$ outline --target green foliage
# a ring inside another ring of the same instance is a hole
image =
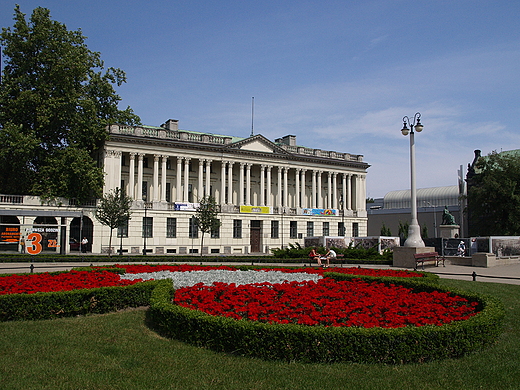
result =
[[[501,332],[504,310],[500,302],[494,298],[461,292],[455,293],[479,302],[482,311],[470,319],[441,326],[408,327],[391,329],[373,328],[306,326],[301,325],[269,324],[209,315],[199,311],[173,305],[171,299],[174,292],[172,283],[160,283],[152,294],[150,309],[147,314],[149,323],[163,335],[220,352],[227,352],[250,357],[272,360],[311,362],[342,362],[400,364],[413,362],[420,363],[440,359],[460,357],[492,344]],[[438,291],[442,290],[439,286],[426,283],[404,281],[404,283],[412,283],[418,291]],[[395,277],[385,282],[395,284]]]
[[[520,155],[493,152],[486,157],[480,158],[476,165],[476,174],[471,180],[468,187],[468,202],[470,229],[470,235],[475,236],[508,235],[516,236],[520,234]]]
[[[428,227],[425,225],[423,225],[421,230],[421,234],[422,238],[428,238]]]
[[[132,204],[132,200],[124,191],[117,187],[114,191],[109,192],[102,197],[96,210],[95,216],[100,223],[110,228],[109,249],[109,255],[111,255],[111,245],[113,229],[123,226],[130,218],[131,213],[130,210]]]
[[[204,235],[205,233],[209,233],[213,230],[215,230],[219,228],[221,224],[220,220],[218,218],[218,214],[220,213],[220,209],[216,202],[215,198],[211,196],[203,197],[199,202],[199,206],[194,217],[196,224],[202,233],[201,242],[201,249],[200,254],[202,257],[202,251]]]
[[[99,53],[90,51],[85,44],[85,38],[80,31],[68,31],[64,24],[51,20],[50,11],[40,7],[36,8],[28,21],[17,4],[14,11],[14,27],[3,28],[0,37],[0,44],[3,48],[4,67],[0,92],[0,141],[11,140],[0,144],[0,170],[2,177],[0,184],[0,193],[42,195],[47,198],[61,196],[82,202],[101,192],[102,182],[101,170],[94,163],[97,152],[107,137],[106,126],[114,122],[134,124],[141,122],[130,108],[119,110],[117,105],[121,99],[114,91],[113,85],[119,86],[127,80],[123,71],[111,68],[105,70]],[[70,185],[72,177],[76,179],[76,187]],[[71,146],[75,149],[66,152]]]
[[[0,295],[0,321],[33,320],[39,320],[73,316],[94,313],[106,313],[129,307],[137,307],[149,304],[151,293],[157,282],[150,281],[127,286],[104,287],[100,288],[29,294],[18,294]]]
[[[404,242],[408,237],[409,226],[409,222],[407,221],[403,223],[402,221],[399,221],[398,230],[398,236],[400,237],[401,243],[405,243]]]
[[[380,233],[381,236],[391,237],[392,235],[390,228],[386,226],[384,222],[383,221]]]

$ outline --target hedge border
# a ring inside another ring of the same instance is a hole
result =
[[[174,305],[172,301],[175,290],[170,281],[161,281],[153,292],[147,314],[147,320],[150,326],[164,336],[216,351],[269,360],[296,361],[307,363],[326,363],[341,362],[394,364],[419,363],[448,358],[457,358],[482,349],[493,343],[501,332],[505,312],[500,301],[493,297],[440,288],[435,284],[401,279],[396,283],[396,278],[379,278],[380,283],[398,284],[423,291],[447,291],[479,302],[479,313],[467,320],[455,322],[441,326],[431,326],[396,328],[392,329],[374,328],[309,326],[289,324],[270,324],[210,315],[202,312]],[[351,275],[333,274],[335,279],[352,279]],[[367,279],[375,282],[376,277]]]
[[[99,314],[111,312],[131,307],[148,306],[153,290],[159,281],[148,281],[126,286],[117,286],[54,292],[42,292],[31,294],[14,294],[0,295],[0,321],[31,320],[41,320],[90,314]]]

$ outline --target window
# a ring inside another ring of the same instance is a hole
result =
[[[359,235],[359,224],[357,223],[353,223],[352,228],[352,233],[353,237],[358,237]]]
[[[271,222],[271,238],[276,239],[280,238],[279,237],[279,221],[273,220]]]
[[[167,182],[169,183],[166,183],[166,200],[167,202],[171,202],[171,183]]]
[[[297,238],[297,221],[290,221],[290,230],[289,234],[290,238]]]
[[[233,238],[242,238],[242,220],[233,220]]]
[[[212,228],[210,232],[211,238],[220,238],[220,225],[213,228]]]
[[[339,222],[338,225],[338,235],[341,236],[345,236],[345,226],[344,222]]]
[[[323,222],[323,231],[322,235],[325,236],[329,236],[330,234],[330,226],[329,222]]]
[[[118,227],[117,233],[117,237],[121,238],[121,237],[125,238],[128,237],[128,220],[126,220],[124,224]]]
[[[312,221],[308,221],[307,224],[307,237],[313,237],[314,235],[314,223]]]
[[[192,184],[188,184],[188,202],[193,203],[193,186]]]
[[[149,166],[148,161],[148,157],[143,157],[143,168],[148,168]]]
[[[146,201],[148,200],[148,185],[147,181],[143,181],[142,184],[142,199]]]
[[[121,156],[121,164],[122,166],[126,166],[127,165],[126,162],[126,155],[123,153]]]
[[[166,237],[169,238],[176,238],[176,234],[177,224],[176,218],[167,218],[167,228]]]
[[[198,238],[198,226],[196,222],[195,218],[191,217],[189,221],[189,238]]]
[[[143,217],[143,230],[142,235],[143,233],[143,238],[149,238],[153,237],[153,217]]]

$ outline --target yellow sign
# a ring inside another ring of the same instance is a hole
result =
[[[270,214],[270,207],[266,206],[251,206],[241,205],[240,208],[240,212],[243,213],[266,214]]]

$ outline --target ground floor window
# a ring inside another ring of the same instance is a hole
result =
[[[271,223],[271,238],[274,239],[278,239],[279,237],[279,221],[276,220],[272,220]]]
[[[176,238],[177,223],[177,219],[175,218],[167,218],[167,228],[166,237],[169,238]]]
[[[345,226],[344,222],[339,222],[338,225],[338,235],[341,236],[345,236]]]
[[[290,238],[297,238],[297,221],[290,221],[290,233],[289,231]]]
[[[149,238],[153,237],[153,217],[143,217],[143,231],[142,233],[144,238]]]
[[[122,225],[117,228],[117,237],[122,238],[127,238],[128,236],[128,220],[126,220]]]
[[[242,238],[242,220],[233,220],[233,238]]]
[[[356,222],[352,224],[352,236],[354,237],[358,237],[359,235],[359,223]]]
[[[330,234],[330,226],[329,222],[323,222],[323,231],[322,235],[325,236],[329,236]]]
[[[308,221],[307,224],[307,237],[313,237],[314,235],[314,222],[310,221]]]
[[[196,221],[195,218],[191,217],[189,221],[189,238],[198,238],[198,226]]]

